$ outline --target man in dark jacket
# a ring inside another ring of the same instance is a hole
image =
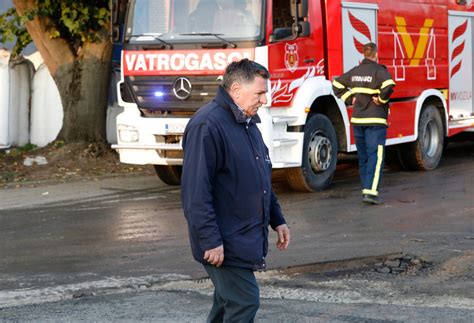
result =
[[[260,132],[256,125],[260,120],[257,114],[259,107],[267,103],[266,95],[268,88],[269,73],[263,66],[247,59],[228,65],[223,78],[223,83],[213,101],[200,109],[192,118],[186,127],[183,140],[184,157],[182,179],[182,200],[184,212],[188,225],[191,247],[194,258],[203,265],[215,286],[213,306],[208,318],[209,322],[235,321],[242,322],[252,322],[259,307],[259,289],[254,274],[254,270],[265,269],[265,259],[268,249],[268,225],[278,233],[277,249],[286,249],[290,240],[290,234],[275,195],[272,190],[271,177],[272,167],[268,152]]]
[[[353,104],[353,111],[351,119],[359,160],[359,169],[362,185],[363,201],[370,204],[380,204],[378,190],[384,164],[384,149],[388,124],[387,119],[389,112],[388,102],[395,84],[385,66],[378,64],[377,46],[373,43],[369,43],[363,46],[364,58],[360,65],[355,67],[333,81],[333,89],[335,94],[347,104]]]

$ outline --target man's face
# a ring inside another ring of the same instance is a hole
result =
[[[267,84],[267,80],[261,77],[257,76],[252,83],[244,84],[240,84],[234,83],[232,96],[236,104],[240,106],[244,111],[248,117],[254,116],[258,111],[259,107],[267,103],[266,94],[268,90]]]

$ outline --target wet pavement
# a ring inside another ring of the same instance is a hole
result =
[[[201,267],[192,260],[189,248],[186,225],[181,210],[179,188],[165,186],[156,179],[127,177],[90,183],[78,183],[60,186],[0,190],[0,308],[71,299],[75,297],[87,299],[81,306],[95,298],[98,303],[105,302],[102,292],[120,292],[120,296],[113,296],[111,302],[123,302],[126,297],[121,294],[143,289],[150,293],[180,291],[192,300],[197,288],[162,288],[163,284],[194,281],[206,275]],[[297,290],[321,271],[321,264],[335,263],[334,268],[322,276],[327,278],[345,263],[358,259],[367,259],[355,267],[359,279],[374,281],[388,275],[374,276],[376,260],[380,262],[390,255],[406,255],[421,259],[430,265],[420,282],[411,281],[411,285],[424,294],[449,295],[456,298],[456,307],[442,302],[431,302],[431,307],[446,305],[447,310],[457,307],[468,312],[473,303],[474,223],[474,143],[460,145],[456,144],[446,152],[438,169],[430,172],[404,172],[390,168],[384,177],[381,192],[384,204],[380,206],[368,206],[361,203],[355,160],[352,156],[341,164],[334,185],[327,191],[309,194],[291,192],[277,177],[275,187],[294,238],[288,251],[279,252],[272,245],[267,261],[270,269],[296,268],[290,275],[300,275],[302,281],[293,277],[283,287]],[[301,318],[312,317],[306,308],[303,313]],[[308,301],[301,297],[304,293],[291,301]],[[314,264],[309,271],[302,270],[309,264]],[[409,305],[401,303],[394,305],[403,307]],[[183,322],[188,312],[183,311]],[[269,286],[275,287],[276,282],[272,281]],[[13,320],[16,314],[9,312]],[[285,277],[290,273],[277,274]],[[339,279],[348,279],[343,274]],[[134,294],[132,299],[141,297]]]

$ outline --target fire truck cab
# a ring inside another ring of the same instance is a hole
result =
[[[408,169],[430,170],[437,166],[441,157],[445,138],[463,131],[474,131],[472,27],[474,11],[469,0],[398,1],[370,0],[359,1],[259,0],[130,0],[127,11],[122,56],[121,80],[118,84],[119,102],[125,109],[117,118],[117,144],[112,146],[119,152],[121,162],[133,164],[153,164],[159,177],[168,184],[179,184],[182,160],[181,140],[185,126],[196,110],[213,99],[227,64],[235,59],[250,58],[267,67],[271,73],[267,106],[260,107],[259,114],[262,121],[259,127],[270,152],[273,168],[285,168],[289,186],[298,191],[314,191],[324,189],[332,182],[339,152],[354,152],[356,148],[349,121],[353,110],[333,95],[331,80],[362,61],[362,45],[373,41],[379,46],[379,62],[387,67],[397,85],[391,99],[387,145],[395,145],[401,164]]]

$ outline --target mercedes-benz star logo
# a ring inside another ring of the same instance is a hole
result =
[[[189,79],[188,79],[184,77],[179,77],[174,81],[173,88],[173,92],[178,99],[184,100],[188,99],[191,95],[192,89],[192,85]]]

